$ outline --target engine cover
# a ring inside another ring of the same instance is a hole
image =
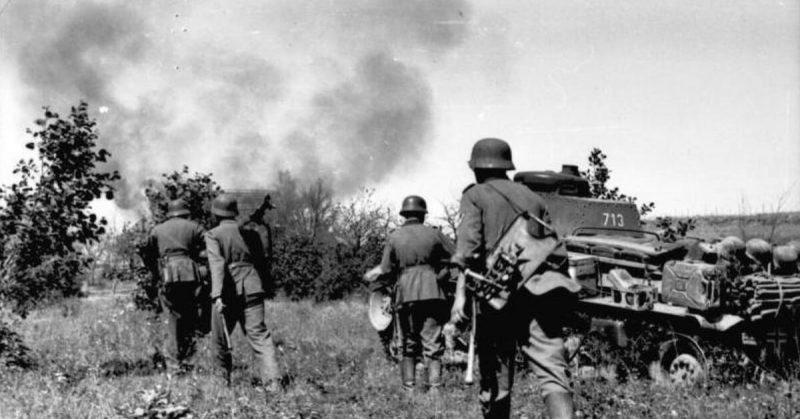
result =
[[[708,310],[720,306],[720,285],[725,276],[724,267],[695,261],[669,261],[664,265],[661,291],[662,300],[667,303],[699,310]]]

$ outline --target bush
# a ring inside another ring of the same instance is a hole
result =
[[[38,159],[21,160],[13,172],[20,177],[18,182],[0,189],[0,233],[5,240],[0,252],[0,300],[22,316],[38,303],[77,294],[79,290],[78,277],[87,265],[88,259],[74,249],[76,244],[83,244],[96,239],[105,232],[106,219],[99,218],[89,210],[90,202],[100,198],[113,199],[113,182],[119,179],[118,173],[101,171],[96,166],[105,162],[110,155],[105,149],[96,150],[97,135],[95,131],[95,121],[88,116],[88,105],[82,101],[78,107],[72,107],[69,117],[63,118],[45,107],[43,119],[36,119],[37,131],[28,130],[34,140],[25,146],[38,151]]]
[[[276,286],[289,298],[294,300],[309,298],[319,301],[341,298],[365,290],[361,277],[365,271],[379,262],[384,242],[390,226],[394,221],[387,209],[375,202],[372,190],[363,189],[354,197],[346,202],[334,203],[332,188],[320,179],[306,186],[301,185],[287,172],[281,172],[273,189],[277,208],[268,215],[268,221],[274,228],[274,259],[271,272]]]

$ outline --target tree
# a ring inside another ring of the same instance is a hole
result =
[[[609,184],[611,171],[606,164],[607,155],[603,153],[601,149],[597,148],[593,148],[590,152],[588,159],[588,170],[580,174],[590,181],[590,189],[592,197],[607,200],[614,200],[627,201],[636,204],[638,198],[621,193],[618,187],[610,187]],[[638,206],[640,216],[643,217],[654,210],[655,204],[651,202]]]
[[[219,185],[214,181],[211,173],[195,173],[190,177],[188,166],[183,166],[182,170],[163,174],[161,181],[152,181],[145,190],[151,217],[150,222],[155,225],[167,220],[167,208],[170,201],[181,198],[187,202],[190,213],[190,218],[198,222],[207,228],[213,227],[213,220],[210,212],[211,204],[216,197],[223,192]]]
[[[75,243],[85,244],[105,233],[106,220],[98,217],[89,210],[90,202],[101,197],[113,200],[114,184],[120,177],[116,171],[103,171],[98,168],[111,154],[104,149],[97,149],[96,122],[88,116],[88,104],[82,102],[76,107],[72,107],[68,118],[62,118],[48,108],[44,108],[44,118],[35,120],[37,131],[26,130],[34,139],[25,146],[37,151],[38,159],[21,160],[13,171],[20,179],[9,187],[0,188],[0,233],[5,240],[0,251],[0,301],[23,315],[38,302],[78,294],[78,276],[87,265],[88,259],[74,248]]]

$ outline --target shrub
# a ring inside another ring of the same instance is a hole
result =
[[[40,302],[77,294],[79,275],[87,265],[88,259],[75,250],[75,244],[94,240],[105,232],[106,219],[99,218],[89,210],[90,202],[100,198],[113,199],[113,182],[119,179],[118,173],[99,170],[97,165],[105,162],[110,155],[105,149],[96,149],[97,135],[95,131],[96,122],[88,116],[87,103],[81,102],[79,106],[72,108],[68,117],[64,118],[44,107],[44,118],[36,120],[37,131],[28,130],[34,139],[25,146],[38,152],[38,159],[21,160],[13,171],[20,179],[10,186],[0,189],[0,233],[5,240],[0,252],[0,300],[17,312],[23,315]]]

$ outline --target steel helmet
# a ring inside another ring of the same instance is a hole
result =
[[[399,212],[402,217],[410,213],[418,213],[427,214],[427,208],[426,201],[422,197],[415,195],[410,195],[403,200],[402,205],[400,212]]]
[[[787,243],[787,245],[793,247],[798,254],[800,255],[800,240],[796,239],[795,240],[791,240],[791,241]]]
[[[736,236],[727,236],[717,244],[717,249],[719,256],[727,258],[732,258],[741,255],[744,251],[746,246],[743,240]]]
[[[751,258],[766,265],[767,262],[771,259],[771,255],[772,249],[770,244],[766,241],[758,238],[754,238],[747,241],[746,246],[746,254]]]
[[[797,267],[798,253],[793,246],[786,245],[778,246],[773,249],[773,258],[774,272],[777,274],[791,274],[797,272]]]
[[[471,169],[494,169],[511,170],[515,169],[512,159],[511,149],[508,143],[503,140],[494,138],[485,138],[476,142],[473,146],[470,159],[468,163]]]
[[[188,209],[188,205],[186,201],[182,199],[176,199],[168,202],[167,213],[167,217],[175,217],[188,215],[191,213]]]
[[[211,211],[213,214],[222,217],[235,217],[238,213],[238,206],[236,198],[232,195],[226,194],[222,194],[215,198],[212,204]]]

